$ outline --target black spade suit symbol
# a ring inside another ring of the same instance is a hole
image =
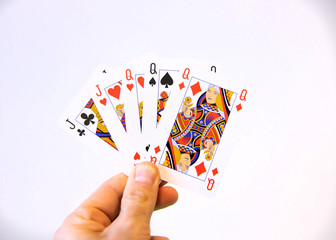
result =
[[[162,78],[160,82],[162,85],[165,85],[165,88],[168,88],[168,84],[169,86],[173,85],[174,81],[173,80],[169,74],[168,71]]]
[[[151,78],[151,80],[149,82],[150,85],[153,86],[157,83],[156,82],[154,78]]]

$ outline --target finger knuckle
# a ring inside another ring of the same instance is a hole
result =
[[[140,203],[142,204],[150,201],[150,192],[148,190],[139,188],[135,188],[131,190],[127,196],[129,196],[126,199],[127,201],[135,203]]]

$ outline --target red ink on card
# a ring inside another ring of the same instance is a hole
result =
[[[240,104],[239,103],[236,107],[237,111],[238,111],[242,110],[242,105]]]
[[[133,78],[131,74],[131,70],[129,69],[127,69],[126,72],[126,79],[130,81],[131,80],[133,80]]]
[[[95,94],[99,97],[103,94],[102,93],[99,87],[99,84],[96,85],[96,86],[98,90],[98,93]]]
[[[215,183],[215,180],[214,179],[210,179],[209,177],[208,181],[207,190],[211,191],[212,190]]]
[[[182,79],[186,79],[189,80],[189,76],[190,70],[189,68],[186,68],[183,73],[182,77],[184,78]]]
[[[193,96],[194,96],[198,93],[202,91],[201,87],[199,83],[200,82],[198,82],[194,84],[190,87],[192,91]]]
[[[106,106],[106,102],[107,100],[108,99],[104,98],[100,100],[100,103],[104,105],[105,106]]]
[[[136,154],[134,156],[134,160],[140,160],[140,156],[138,152],[136,152]]]
[[[160,151],[160,147],[158,145],[155,149],[154,147],[155,153],[161,152]]]
[[[130,90],[128,91],[132,91],[133,87],[133,84],[127,84],[126,87]]]
[[[213,176],[214,176],[218,174],[218,169],[216,168],[212,170]]]
[[[180,83],[179,86],[180,90],[181,90],[185,87],[184,82]]]
[[[155,157],[151,156],[150,155],[151,161],[153,164],[156,164],[157,160],[158,159],[154,156]]]
[[[247,90],[245,89],[243,89],[240,95],[240,100],[242,101],[246,101]]]
[[[141,87],[144,88],[144,77],[141,76],[137,78],[137,80]]]
[[[108,90],[108,94],[119,100],[121,89],[122,88],[118,85],[114,86],[116,87],[110,88]]]
[[[206,168],[205,167],[204,162],[200,163],[199,165],[195,166],[195,169],[197,173],[197,176],[199,176],[204,173],[206,172]]]

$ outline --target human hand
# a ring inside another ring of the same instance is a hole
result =
[[[150,219],[153,211],[167,207],[173,204],[177,201],[178,195],[175,189],[171,187],[165,187],[160,182],[159,173],[157,167],[148,161],[137,165],[132,171],[128,178],[125,174],[116,175],[104,183],[86,200],[72,213],[66,218],[62,225],[57,231],[54,236],[54,240],[79,239],[83,240],[98,239],[124,240],[133,239],[141,239],[162,240],[168,238],[162,237],[150,237]]]

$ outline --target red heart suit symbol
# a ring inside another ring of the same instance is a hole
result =
[[[120,94],[121,89],[119,85],[114,86],[116,87],[110,88],[108,90],[108,94],[114,97],[119,100]]]
[[[130,90],[128,91],[132,91],[133,87],[133,84],[127,84],[126,87]]]
[[[140,87],[144,88],[144,79],[142,76],[138,77],[137,82],[138,80],[138,83],[142,86]]]
[[[100,100],[100,103],[106,106],[106,98],[104,98]]]
[[[140,158],[140,156],[137,151],[136,154],[134,156],[134,160],[139,160]]]

